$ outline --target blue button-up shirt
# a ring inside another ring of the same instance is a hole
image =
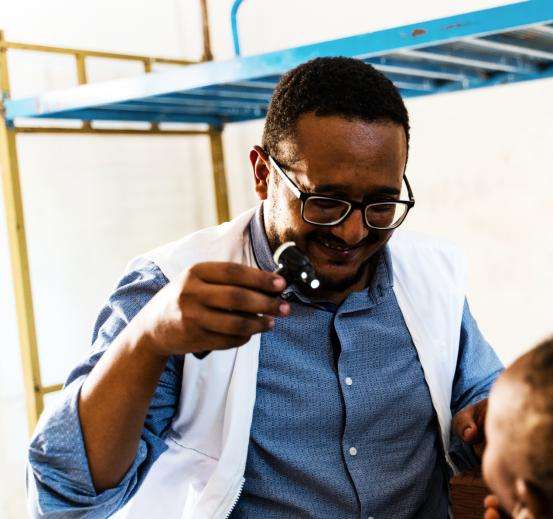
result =
[[[392,290],[392,265],[387,247],[381,253],[369,288],[349,295],[341,305],[307,299],[294,285],[284,292],[292,307],[290,316],[276,320],[275,330],[262,334],[257,391],[245,477],[247,481],[232,518],[290,517],[353,518],[447,517],[447,487],[437,422],[418,357]],[[63,512],[65,517],[107,517],[125,503],[137,489],[152,465],[166,447],[163,439],[176,412],[182,379],[182,357],[171,357],[153,397],[135,461],[118,486],[96,494],[90,477],[78,415],[78,395],[82,382],[115,337],[158,290],[168,282],[157,266],[146,262],[121,280],[98,317],[93,336],[93,346],[89,356],[70,375],[61,401],[42,418],[31,444],[29,482],[38,508],[44,512]],[[487,396],[490,387],[502,368],[495,354],[483,338],[465,302],[460,347],[451,405],[453,413]],[[273,265],[260,210],[249,225],[258,267],[271,271]],[[458,459],[466,460],[468,451],[461,447],[456,454]]]

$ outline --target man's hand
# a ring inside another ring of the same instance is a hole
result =
[[[153,297],[119,334],[89,374],[82,386],[79,401],[79,415],[93,484],[98,493],[119,484],[135,458],[150,403],[169,356],[194,352],[231,348],[245,344],[253,334],[271,329],[275,317],[289,314],[289,305],[279,297],[286,284],[284,278],[258,269],[234,263],[211,262],[196,264],[168,284]]]
[[[486,398],[473,405],[468,405],[454,416],[452,423],[453,429],[457,436],[467,443],[473,445],[474,450],[476,455],[481,459],[485,444],[484,425],[487,407],[488,399]]]
[[[164,356],[230,348],[245,344],[252,335],[272,329],[275,316],[286,316],[289,312],[289,304],[279,297],[286,285],[284,278],[275,274],[240,264],[227,262],[206,262],[194,265],[156,294],[129,325],[142,340],[143,347],[158,355]]]

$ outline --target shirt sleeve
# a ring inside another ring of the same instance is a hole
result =
[[[469,405],[474,404],[488,397],[490,391],[493,384],[502,372],[504,368],[496,353],[485,339],[478,327],[476,321],[472,315],[467,301],[465,298],[461,327],[459,350],[455,377],[453,382],[451,408],[452,416]],[[479,464],[470,445],[466,444],[452,432],[451,439],[450,455],[461,470],[467,470],[473,468]]]
[[[170,358],[161,376],[150,405],[134,462],[117,487],[96,493],[90,472],[80,424],[78,406],[80,390],[85,379],[112,342],[142,308],[168,281],[156,265],[150,262],[134,265],[134,270],[123,276],[99,314],[93,332],[92,347],[86,358],[71,372],[56,404],[42,414],[29,447],[27,475],[27,487],[29,511],[32,517],[65,518],[103,518],[109,516],[126,503],[138,488],[152,464],[167,449],[163,438],[170,425],[178,404],[182,377],[182,357],[175,356]]]

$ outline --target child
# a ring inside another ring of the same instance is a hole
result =
[[[502,374],[491,391],[486,420],[486,430],[487,444],[483,460],[484,478],[494,494],[486,499],[485,519],[491,519],[503,517],[499,509],[507,510],[514,519],[553,519],[553,336],[521,357]]]

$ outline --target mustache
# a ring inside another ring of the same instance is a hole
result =
[[[378,232],[370,232],[364,239],[353,245],[347,243],[329,232],[323,233],[315,231],[316,232],[310,233],[306,236],[306,240],[311,241],[316,241],[323,240],[332,246],[351,250],[360,248],[367,245],[372,245],[380,241],[381,237]]]

